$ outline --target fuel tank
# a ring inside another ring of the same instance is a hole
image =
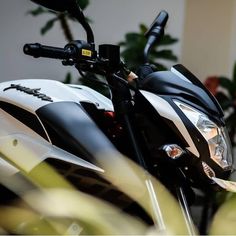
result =
[[[91,89],[84,86],[76,85],[66,85],[60,82],[49,80],[39,80],[33,79],[31,80],[21,80],[6,82],[0,84],[0,139],[3,147],[5,142],[11,142],[8,140],[18,140],[14,143],[20,143],[33,151],[38,158],[34,163],[24,163],[28,171],[44,160],[50,157],[58,158],[76,163],[80,160],[84,164],[96,169],[92,163],[95,152],[99,152],[103,150],[113,150],[115,149],[111,143],[90,117],[81,104],[86,103],[94,106],[96,110],[112,111],[113,107],[111,101],[102,95]],[[67,158],[64,158],[66,153]]]
[[[116,148],[107,137],[87,111],[92,110],[95,114],[113,112],[113,106],[110,100],[104,96],[89,88],[81,85],[66,85],[60,82],[49,80],[41,80],[33,79],[31,80],[21,80],[5,82],[0,84],[0,167],[1,173],[12,178],[20,174],[22,170],[29,173],[34,173],[41,164],[45,162],[51,165],[78,189],[84,192],[108,201],[122,208],[126,207],[133,202],[130,198],[126,196],[113,185],[104,178],[103,173],[105,172],[103,168],[100,164],[107,156],[114,164],[114,158],[119,158],[119,153]]]

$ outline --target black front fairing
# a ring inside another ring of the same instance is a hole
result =
[[[176,115],[180,118],[188,132],[195,146],[199,153],[198,157],[187,150],[186,155],[178,159],[175,163],[191,181],[192,185],[202,188],[207,188],[207,186],[212,185],[212,180],[208,178],[203,169],[202,164],[204,162],[214,170],[216,176],[223,179],[228,178],[230,171],[223,169],[214,162],[210,157],[210,152],[207,142],[202,135],[177,106],[174,101],[179,101],[192,107],[206,115],[220,127],[225,125],[224,118],[223,120],[224,114],[220,106],[214,97],[194,75],[181,65],[177,65],[173,67],[172,71],[155,72],[148,75],[141,83],[140,88],[156,95],[168,103]],[[180,127],[175,126],[178,122],[174,122],[175,117],[168,113],[163,107],[155,108],[146,98],[141,92],[138,100],[137,101],[138,107],[142,106],[142,111],[138,111],[145,116],[140,123],[140,128],[144,134],[148,137],[147,148],[150,152],[151,159],[156,160],[165,160],[169,158],[160,159],[161,153],[157,152],[165,145],[172,144],[177,144],[185,150],[189,145],[184,142],[186,138]],[[150,119],[154,113],[155,115],[156,121]],[[160,114],[158,109],[160,109],[164,115]],[[149,108],[150,112],[143,110]],[[164,161],[164,166],[168,165]]]
[[[224,125],[223,117],[224,115],[222,110],[216,99],[214,97],[196,77],[182,65],[176,65],[173,67],[177,74],[171,71],[167,71],[155,72],[147,76],[141,85],[141,89],[154,93],[158,95],[165,95],[171,98],[175,98],[196,108],[201,111],[207,115],[217,123],[221,125]]]

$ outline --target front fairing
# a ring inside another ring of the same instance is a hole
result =
[[[208,144],[197,129],[189,120],[178,107],[174,101],[178,101],[188,105],[194,108],[207,116],[221,127],[225,126],[223,117],[224,115],[221,108],[216,100],[195,76],[191,74],[188,70],[181,65],[176,65],[171,71],[155,72],[149,75],[141,85],[140,96],[145,99],[139,99],[144,104],[146,102],[152,110],[152,116],[156,116],[156,126],[159,126],[158,130],[154,131],[154,125],[150,126],[152,128],[147,128],[156,140],[160,140],[157,136],[165,136],[161,143],[156,142],[156,147],[166,144],[175,143],[187,150],[188,156],[183,158],[179,165],[188,178],[193,180],[193,182],[203,186],[214,182],[204,173],[203,163],[207,163],[214,171],[216,176],[219,178],[229,178],[230,170],[224,170],[211,159]],[[158,135],[157,131],[161,131]],[[148,115],[151,116],[151,111]]]
[[[146,77],[141,85],[141,89],[151,92],[157,95],[161,95],[170,97],[175,98],[188,104],[194,107],[210,117],[219,124],[224,125],[223,112],[220,106],[215,98],[196,77],[182,65],[176,65],[169,71],[155,72]]]

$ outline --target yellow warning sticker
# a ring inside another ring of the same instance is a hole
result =
[[[92,51],[84,49],[82,49],[82,55],[84,56],[91,57],[92,55]]]

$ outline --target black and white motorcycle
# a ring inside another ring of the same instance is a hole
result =
[[[36,79],[9,81],[0,84],[0,149],[2,154],[0,170],[10,176],[17,174],[22,170],[29,172],[43,162],[47,162],[56,167],[62,173],[67,173],[67,178],[77,187],[83,191],[107,200],[128,211],[132,201],[124,206],[119,199],[103,189],[112,189],[101,176],[105,170],[94,160],[98,153],[122,153],[138,164],[148,172],[157,178],[178,198],[188,223],[192,224],[188,207],[188,203],[193,195],[191,187],[196,187],[206,191],[217,186],[217,179],[227,179],[232,169],[232,152],[221,108],[215,99],[195,76],[182,65],[174,65],[170,71],[162,71],[154,72],[148,62],[148,54],[153,45],[162,37],[168,16],[164,10],[157,16],[146,35],[148,39],[144,52],[144,64],[138,68],[137,75],[129,71],[121,60],[118,45],[100,44],[96,52],[93,33],[82,12],[74,0],[32,0],[35,2],[56,11],[67,11],[78,20],[87,33],[87,42],[80,40],[73,41],[62,48],[51,47],[38,44],[25,44],[23,53],[36,57],[44,57],[62,60],[63,65],[75,66],[80,72],[90,72],[105,76],[112,95],[111,100],[92,89],[81,85],[67,85],[57,81]],[[153,206],[157,211],[157,223],[160,229],[164,229],[164,224],[158,211],[158,203],[151,189],[151,179],[147,186]],[[26,161],[24,155],[20,155],[23,146],[37,157],[34,161]],[[81,182],[83,178],[91,178],[85,185]],[[74,171],[67,172],[70,166],[75,166]],[[189,232],[194,235],[194,228],[189,227]],[[113,188],[117,195],[122,193]]]

